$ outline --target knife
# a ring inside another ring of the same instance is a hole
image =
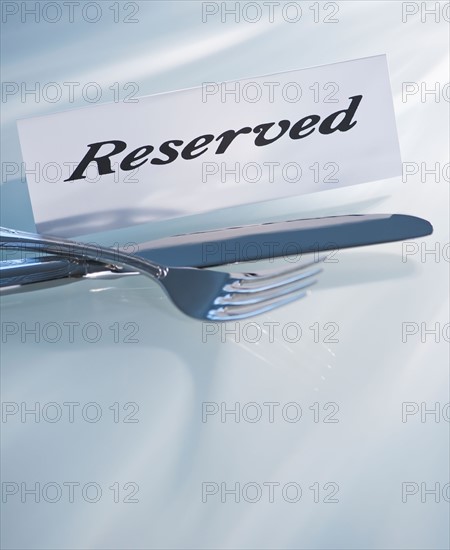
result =
[[[433,231],[432,225],[424,219],[408,215],[396,214],[362,214],[273,222],[179,235],[151,241],[139,245],[137,254],[151,260],[175,267],[212,267],[230,263],[252,261],[334,250],[410,239],[430,235]]]
[[[417,217],[399,214],[362,214],[273,222],[177,235],[139,244],[136,254],[159,263],[176,267],[210,267],[233,263],[262,260],[376,244],[422,237],[433,233],[433,226],[427,221]],[[45,256],[38,258],[15,259],[0,262],[0,287],[33,283],[69,277],[78,277],[112,272],[100,262],[88,262],[54,256]],[[121,274],[132,274],[137,272],[121,270]]]

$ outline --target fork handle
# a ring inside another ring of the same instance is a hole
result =
[[[4,287],[49,281],[69,277],[77,277],[85,275],[87,270],[87,264],[85,261],[81,262],[76,262],[67,258],[55,256],[46,256],[48,257],[19,259],[0,261],[0,287]]]
[[[49,254],[69,258],[82,259],[94,261],[107,265],[120,266],[130,266],[147,275],[159,279],[167,273],[168,268],[140,257],[127,254],[114,249],[65,239],[57,237],[29,233],[2,227],[0,229],[0,248],[7,249],[17,249],[25,251],[30,251]]]

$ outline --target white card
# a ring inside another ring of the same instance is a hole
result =
[[[201,87],[143,97],[132,103],[108,103],[17,122],[37,231],[69,237],[244,204],[327,190],[401,175],[401,161],[386,56],[373,57],[220,84],[204,83]]]

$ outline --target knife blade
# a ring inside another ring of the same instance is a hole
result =
[[[141,243],[135,253],[154,262],[176,267],[212,267],[232,263],[272,259],[278,257],[306,254],[404,240],[426,236],[433,232],[433,227],[427,220],[413,216],[398,214],[363,214],[273,222],[183,234]],[[108,273],[107,268],[100,263],[73,260],[54,256],[46,256],[38,258],[28,258],[0,262],[0,287],[33,283],[63,278]],[[135,273],[125,270],[119,273],[125,275]]]
[[[433,226],[426,220],[414,216],[398,214],[363,214],[304,219],[243,226],[173,236],[140,244],[137,253],[141,256],[169,266],[210,267],[239,262],[254,261],[286,256],[313,253],[404,240],[426,236],[433,232]]]

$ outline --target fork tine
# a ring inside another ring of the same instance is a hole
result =
[[[299,272],[317,264],[324,262],[327,256],[323,255],[315,259],[303,264],[290,267],[284,270],[274,269],[265,271],[262,273],[254,272],[256,273],[247,272],[249,273],[243,273],[233,274],[231,275],[237,279],[245,281],[261,281],[272,278],[277,277],[283,277],[288,276],[293,273]]]
[[[24,251],[30,251],[51,254],[61,258],[68,258],[72,261],[95,262],[109,270],[131,269],[149,277],[162,286],[172,303],[191,318],[224,321],[232,319],[242,319],[266,312],[299,299],[307,295],[306,288],[315,282],[312,277],[322,270],[312,266],[313,262],[280,271],[253,273],[230,274],[225,271],[213,271],[183,267],[171,267],[156,263],[138,255],[133,255],[103,247],[60,238],[0,228],[0,248],[18,248]]]
[[[289,270],[290,275],[286,277],[281,274],[273,274],[270,278],[256,279],[251,283],[244,281],[243,283],[241,279],[232,279],[232,282],[224,286],[224,291],[231,293],[257,293],[285,286],[292,283],[309,278],[321,272],[322,268],[318,267],[307,271],[302,270],[304,269]]]
[[[311,278],[322,271],[322,267],[307,269],[318,262],[309,262],[309,263],[282,271],[272,271],[268,273],[257,274],[231,274],[232,283],[227,283],[222,287],[226,294],[219,295],[214,302],[215,308],[208,310],[207,317],[212,320],[222,321],[243,319],[269,311],[305,297],[310,292],[306,289],[318,281]],[[324,256],[318,261],[323,261]]]
[[[207,318],[214,321],[230,321],[243,319],[264,313],[298,300],[309,294],[309,291],[304,290],[299,292],[291,294],[280,299],[267,300],[261,303],[251,306],[236,306],[230,307],[228,306],[220,307],[209,310]]]
[[[247,293],[236,292],[228,293],[225,295],[217,297],[213,304],[220,305],[226,305],[235,306],[256,304],[293,293],[311,286],[317,282],[317,278],[312,280],[301,280],[301,282],[296,282],[276,287],[273,289]]]

